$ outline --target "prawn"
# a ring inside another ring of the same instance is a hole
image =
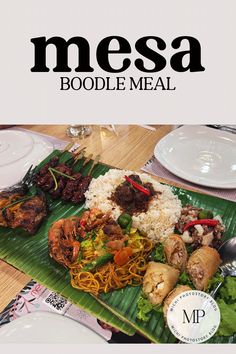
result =
[[[78,227],[80,218],[75,216],[70,218],[65,219],[61,219],[53,223],[49,230],[48,234],[49,248],[49,253],[52,258],[59,263],[66,267],[68,267],[74,263],[75,263],[78,257],[79,252],[80,248],[80,242],[75,239],[78,233]]]

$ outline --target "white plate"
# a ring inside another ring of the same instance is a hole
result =
[[[18,182],[22,179],[31,165],[35,166],[43,160],[47,156],[53,151],[54,147],[52,143],[48,141],[44,138],[38,135],[29,132],[25,132],[12,129],[0,131],[0,190],[9,187]]]
[[[14,163],[21,159],[25,157],[29,154],[33,147],[33,140],[31,136],[26,134],[26,133],[21,132],[12,130],[1,130],[0,133],[0,166],[6,166],[6,165]]]
[[[0,344],[7,343],[68,343],[72,344],[76,343],[85,344],[98,344],[107,343],[106,340],[85,326],[67,317],[49,312],[33,312],[17,319],[5,325],[0,328]]]
[[[194,183],[205,186],[217,188],[236,188],[236,134],[226,132],[203,126],[183,126],[173,131],[160,140],[156,146],[154,152],[155,157],[164,167],[177,176]]]

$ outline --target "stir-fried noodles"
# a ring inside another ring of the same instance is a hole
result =
[[[117,265],[114,261],[111,261],[106,264],[99,267],[93,271],[84,271],[83,268],[94,258],[92,248],[86,250],[84,254],[85,258],[82,259],[80,263],[70,268],[72,286],[78,289],[96,295],[102,292],[108,293],[110,290],[122,288],[128,285],[138,285],[142,283],[143,276],[146,270],[148,262],[148,257],[153,247],[152,241],[144,236],[140,236],[138,232],[136,232],[129,238],[128,244],[132,249],[133,253],[128,262],[121,266]]]

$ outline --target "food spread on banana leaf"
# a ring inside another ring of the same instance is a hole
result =
[[[154,246],[153,242],[142,234],[136,229],[132,227],[132,217],[127,214],[120,215],[116,222],[109,213],[105,214],[98,209],[93,209],[85,212],[79,217],[74,217],[59,220],[52,225],[48,233],[49,243],[49,251],[52,258],[69,269],[71,277],[71,282],[72,286],[81,290],[97,295],[101,292],[107,292],[111,290],[123,288],[127,285],[138,285],[142,283],[143,276],[147,267],[149,255]]]
[[[111,200],[121,207],[122,212],[116,220],[112,213],[102,211],[98,208],[92,208],[85,211],[80,215],[58,220],[51,225],[48,233],[49,251],[50,256],[57,262],[68,269],[73,287],[97,296],[102,292],[106,293],[130,285],[134,286],[142,285],[142,292],[137,304],[137,321],[149,321],[153,310],[164,314],[165,321],[168,307],[173,299],[182,292],[192,289],[196,289],[209,292],[215,288],[222,278],[219,268],[221,261],[217,250],[222,243],[225,227],[220,215],[214,215],[212,211],[189,205],[183,207],[175,227],[175,231],[158,243],[133,225],[133,218],[135,213],[145,213],[151,200],[157,193],[150,182],[143,183],[137,174],[125,176],[125,181],[116,187],[111,196]],[[0,226],[14,228],[20,227],[31,234],[35,233],[47,214],[47,203],[44,193],[27,194],[25,190],[19,189],[0,192]],[[52,198],[60,198],[64,201],[71,201],[75,203],[83,202],[92,178],[78,172],[74,173],[72,167],[60,162],[58,157],[52,159],[38,171],[34,177],[34,181],[43,191],[48,192]],[[229,336],[235,333],[236,324],[234,320],[236,316],[236,283],[235,278],[227,277],[217,296],[217,302],[221,311],[221,323],[216,335],[223,336]]]

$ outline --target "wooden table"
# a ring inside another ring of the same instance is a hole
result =
[[[156,144],[160,139],[172,130],[172,126],[155,126],[157,131],[151,131],[135,125],[120,126],[116,126],[116,134],[105,129],[100,128],[100,126],[92,126],[93,131],[91,136],[83,140],[72,139],[84,146],[86,146],[88,153],[99,154],[101,155],[101,161],[107,164],[122,168],[134,170],[139,170],[152,155]],[[27,283],[31,278],[4,262],[0,260],[0,313],[4,308]],[[23,128],[49,135],[69,141],[72,141],[66,134],[66,130],[67,126],[61,125],[50,125],[46,126],[34,125],[22,126]]]

